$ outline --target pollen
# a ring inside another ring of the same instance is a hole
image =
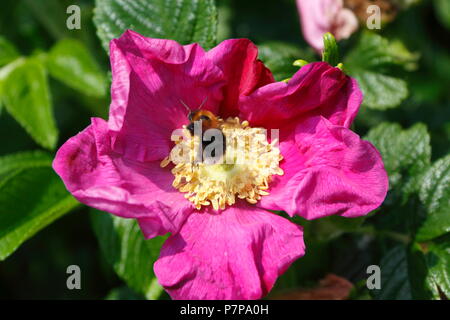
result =
[[[226,140],[225,152],[220,158],[213,160],[198,155],[202,140],[197,136],[191,136],[184,126],[183,135],[172,137],[175,145],[168,156],[161,161],[161,168],[173,164],[171,171],[174,176],[173,187],[185,194],[185,198],[192,202],[198,210],[205,206],[211,206],[216,210],[223,209],[236,203],[237,199],[243,199],[251,204],[255,204],[264,196],[268,195],[267,189],[274,175],[284,175],[284,171],[278,165],[283,158],[277,145],[278,140],[274,139],[269,143],[267,137],[267,129],[250,127],[248,121],[241,121],[238,117],[224,120],[219,118],[219,128]]]

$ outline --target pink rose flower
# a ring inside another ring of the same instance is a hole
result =
[[[269,292],[277,279],[294,261],[305,254],[302,228],[267,210],[284,210],[291,215],[297,214],[310,219],[336,214],[346,217],[361,216],[378,207],[384,199],[389,185],[380,155],[370,143],[362,140],[349,129],[362,101],[362,95],[355,81],[326,63],[312,63],[300,69],[289,82],[275,82],[270,71],[257,58],[257,47],[246,39],[228,39],[206,53],[197,43],[183,46],[174,41],[147,38],[128,30],[118,39],[111,41],[110,50],[113,80],[111,92],[112,100],[108,122],[94,117],[90,126],[66,142],[57,153],[53,166],[71,193],[82,203],[118,216],[137,220],[146,238],[170,233],[153,268],[159,282],[174,299],[259,299]],[[254,128],[280,128],[279,150],[265,141],[260,142],[265,153],[258,160],[261,166],[233,165],[231,170],[202,166],[203,172],[188,164],[171,164],[171,150],[176,146],[171,139],[172,131],[188,124],[187,112],[181,101],[190,106],[201,106],[223,119],[223,128],[232,132],[236,126],[251,133]],[[225,173],[230,185],[213,180]],[[241,179],[246,179],[244,189],[238,189]]]
[[[355,14],[350,10],[344,7],[343,0],[297,0],[297,5],[300,17],[304,37],[309,44],[317,51],[323,51],[323,35],[328,32],[332,33],[337,40],[345,39],[351,36],[358,28],[358,20]]]

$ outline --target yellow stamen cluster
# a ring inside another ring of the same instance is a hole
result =
[[[229,118],[225,120],[219,119],[219,128],[225,137],[226,143],[225,153],[220,163],[208,164],[204,162],[195,162],[195,154],[198,154],[198,146],[201,140],[196,136],[192,137],[185,128],[183,137],[175,141],[175,146],[168,157],[161,162],[161,167],[166,167],[170,162],[175,165],[171,171],[174,176],[173,186],[181,192],[186,193],[185,197],[199,209],[203,206],[212,205],[215,210],[224,209],[228,205],[232,205],[236,202],[236,198],[243,199],[252,204],[258,203],[262,196],[270,194],[267,191],[272,175],[284,175],[283,170],[279,167],[279,163],[282,159],[279,149],[275,146],[276,140],[268,144],[266,132],[263,128],[252,128],[246,120],[242,122],[237,118]],[[187,157],[180,157],[183,151],[188,153]]]

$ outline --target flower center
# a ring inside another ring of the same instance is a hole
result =
[[[260,128],[252,128],[246,120],[242,122],[237,118],[219,119],[218,128],[223,135],[226,143],[225,151],[218,161],[211,161],[207,158],[202,161],[198,161],[199,150],[205,154],[206,149],[202,149],[202,139],[197,135],[191,135],[185,126],[182,135],[175,138],[175,145],[168,156],[161,163],[161,168],[171,163],[175,165],[171,171],[174,176],[173,186],[181,192],[186,193],[185,197],[199,209],[203,206],[211,205],[215,210],[224,209],[228,205],[232,205],[236,202],[236,198],[243,199],[254,205],[263,196],[268,194],[267,189],[273,175],[284,175],[283,170],[279,167],[279,163],[283,158],[278,147],[276,146],[277,140],[273,139],[270,144],[267,139],[266,129]]]

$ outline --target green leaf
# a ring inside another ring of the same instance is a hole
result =
[[[318,242],[327,242],[333,239],[335,239],[348,232],[357,232],[364,222],[366,217],[351,218],[347,218],[339,216],[330,216],[319,219],[313,220],[307,220],[303,218],[299,217],[292,218],[294,223],[302,225],[304,229],[304,235],[313,241]]]
[[[52,112],[52,106],[45,68],[37,58],[19,59],[9,64],[0,70],[0,96],[5,108],[25,129],[33,138],[37,143],[48,149],[54,149],[56,145],[58,137],[58,132]]]
[[[5,65],[11,62],[20,56],[13,44],[4,38],[0,36],[0,67]]]
[[[364,105],[370,108],[382,110],[398,106],[408,95],[407,85],[405,81],[390,75],[393,68],[403,68],[406,70],[412,70],[416,68],[416,63],[418,58],[417,54],[409,52],[403,44],[399,41],[390,41],[376,34],[368,32],[364,32],[360,38],[357,45],[348,53],[344,62],[346,70],[349,74],[357,79],[365,96]]]
[[[348,218],[340,216],[334,215],[330,216],[323,219],[329,219],[329,222],[333,225],[340,230],[344,232],[352,232],[358,230],[364,222],[366,218],[365,216],[354,218]]]
[[[394,246],[380,261],[381,279],[381,289],[374,289],[370,291],[371,295],[376,299],[381,300],[400,300],[423,299],[429,296],[423,285],[423,279],[426,273],[426,267],[424,258],[420,251],[415,248],[407,248],[402,245]]]
[[[197,42],[207,49],[211,48],[216,44],[217,26],[217,11],[214,0],[136,0],[132,1],[114,0],[96,0],[96,5],[94,18],[94,22],[97,27],[97,33],[105,49],[109,52],[109,42],[114,38],[118,38],[126,29],[131,29],[148,37],[173,39],[183,44]]]
[[[431,292],[434,299],[450,299],[450,237],[447,236],[446,239],[443,239],[435,243],[431,243],[427,246],[425,258],[428,269],[426,280],[426,285]]]
[[[370,130],[366,138],[373,143],[380,152],[382,156],[384,164],[389,176],[390,186],[391,190],[397,188],[402,181],[406,189],[410,191],[417,187],[419,176],[429,167],[431,155],[430,137],[425,125],[419,123],[406,130],[402,129],[400,125],[395,123],[383,123]]]
[[[427,213],[426,219],[420,227],[415,238],[419,241],[426,241],[440,236],[450,231],[450,155],[447,156],[438,160],[427,170],[422,179],[419,195],[420,199],[424,206]]]
[[[153,263],[157,260],[161,246],[166,237],[158,237],[148,240],[145,239],[137,223],[134,219],[128,219],[120,218],[104,212],[94,210],[91,214],[92,221],[95,232],[99,241],[100,247],[106,259],[113,267],[115,271],[127,284],[131,288],[137,292],[143,294],[148,299],[156,299],[162,291],[153,272]]]
[[[450,29],[450,1],[446,0],[434,0],[434,6],[436,14],[439,20],[446,28]]]
[[[367,69],[375,71],[378,68],[382,68],[383,71],[388,71],[387,67],[394,65],[400,66],[406,69],[412,69],[416,67],[417,59],[419,58],[418,54],[410,52],[399,40],[388,41],[388,40],[376,34],[368,32],[364,32],[361,36],[356,47],[346,55],[346,60],[352,68]]]
[[[300,58],[305,59],[312,59],[312,54],[304,52],[296,46],[282,42],[266,42],[258,45],[259,54],[258,56],[271,71],[273,73],[275,80],[280,81],[290,78],[298,71],[298,67],[293,65],[294,61]]]
[[[322,61],[329,63],[332,66],[337,66],[339,62],[339,53],[337,44],[335,39],[333,35],[329,32],[328,32],[323,35],[324,49],[322,55]]]
[[[27,7],[23,9],[29,12],[34,16],[34,19],[38,20],[48,33],[50,35],[55,39],[60,39],[67,35],[70,31],[66,26],[66,20],[68,16],[65,14],[66,9],[69,4],[65,5],[63,1],[59,0],[51,0],[41,1],[29,0],[20,1]]]
[[[72,39],[65,39],[57,43],[49,52],[47,58],[47,65],[50,75],[64,83],[70,87],[83,93],[89,96],[100,97],[105,96],[107,88],[106,74],[103,74],[96,62],[82,42]]]
[[[392,107],[398,106],[408,95],[407,83],[403,80],[378,73],[369,71],[359,71],[351,74],[358,82],[362,91],[364,94],[364,105],[365,105],[373,109],[378,109],[383,110]]]
[[[79,204],[67,191],[60,179],[53,171],[50,167],[29,167],[28,169],[26,164],[25,169],[15,170],[9,174],[0,181],[0,260],[3,260],[16,250],[23,242],[31,237],[40,230],[58,218],[72,210]],[[4,163],[9,162],[8,158]]]

